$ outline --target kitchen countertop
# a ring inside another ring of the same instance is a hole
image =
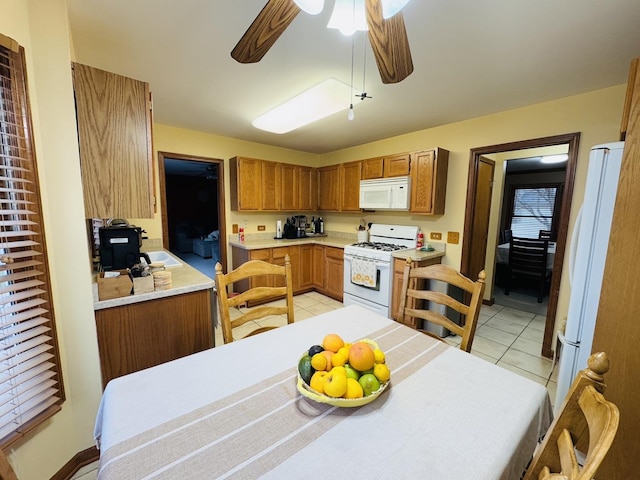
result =
[[[282,247],[309,244],[316,244],[338,248],[342,248],[357,241],[355,236],[339,236],[330,234],[325,236],[310,236],[303,238],[288,239],[258,238],[252,239],[246,238],[243,243],[236,238],[229,238],[229,244],[234,247],[240,248],[246,250],[250,250]]]
[[[97,274],[93,275],[93,286],[94,310],[99,310],[119,306],[132,304],[187,293],[215,288],[215,281],[165,250],[169,254],[178,260],[182,264],[181,266],[167,267],[166,270],[172,272],[172,287],[171,289],[121,297],[101,301],[98,298],[97,280]]]
[[[445,251],[436,248],[434,251],[425,251],[417,249],[400,250],[392,253],[393,258],[396,258],[405,260],[410,257],[413,261],[421,261],[445,256]]]

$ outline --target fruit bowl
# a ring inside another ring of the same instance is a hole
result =
[[[297,388],[301,395],[309,399],[319,403],[323,403],[338,407],[357,407],[365,405],[372,402],[377,398],[385,391],[391,381],[380,382],[380,387],[375,391],[369,394],[359,398],[354,398],[334,397],[317,391],[310,386],[311,385],[304,380],[300,365],[303,359],[308,356],[308,352],[304,352],[298,360],[297,379]],[[373,341],[368,339],[364,339],[359,341],[360,342],[369,344],[373,349],[377,349],[378,345]]]

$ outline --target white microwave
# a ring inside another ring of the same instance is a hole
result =
[[[406,176],[369,180],[360,180],[360,187],[359,208],[369,210],[409,210],[410,202],[410,176]]]

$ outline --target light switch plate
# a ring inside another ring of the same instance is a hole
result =
[[[459,242],[459,232],[448,232],[447,239],[447,243],[456,244],[460,243]]]
[[[266,226],[264,225],[258,225],[257,230],[260,231],[264,231],[266,230]]]
[[[430,239],[433,240],[441,240],[442,238],[442,233],[438,232],[431,232],[430,235]]]
[[[233,234],[237,234],[238,232],[238,224],[232,224],[232,232]]]

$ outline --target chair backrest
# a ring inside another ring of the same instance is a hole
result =
[[[509,268],[511,273],[527,276],[535,277],[546,276],[547,266],[548,240],[533,239],[514,237],[510,240],[509,258]]]
[[[526,472],[523,480],[542,480],[553,479],[580,480],[592,480],[611,445],[617,431],[619,420],[619,409],[612,403],[606,400],[602,394],[605,388],[603,375],[610,368],[606,353],[600,352],[590,356],[587,369],[581,371],[574,381],[559,412],[556,416],[536,454]],[[577,459],[576,451],[580,452],[584,457],[580,463]]]
[[[229,343],[233,341],[232,330],[249,322],[272,315],[286,315],[289,324],[294,322],[292,276],[290,259],[286,254],[284,267],[259,260],[253,260],[246,262],[227,274],[223,274],[221,264],[217,263],[215,268],[216,274],[217,299],[219,307],[224,343]],[[259,303],[277,299],[285,297],[285,306],[261,305],[247,309],[246,313],[231,318],[231,308],[238,307],[250,301],[254,301]],[[249,280],[250,288],[236,295],[229,295],[228,286],[244,280]],[[251,331],[244,337],[267,331],[278,326],[264,326]]]
[[[500,243],[509,243],[513,237],[512,230],[510,229],[507,229],[503,230],[503,241]]]
[[[539,234],[538,238],[540,239],[544,239],[551,240],[552,234],[551,230],[539,230]]]
[[[9,462],[7,457],[4,451],[0,450],[0,480],[18,480],[18,478]]]
[[[417,319],[427,320],[445,328],[462,338],[460,348],[470,353],[472,345],[485,287],[485,281],[486,275],[484,270],[479,273],[478,280],[474,282],[456,270],[446,265],[439,264],[422,267],[413,267],[412,259],[408,257],[404,272],[402,292],[400,302],[401,322],[418,329]],[[465,316],[464,326],[459,325],[445,316],[446,310],[445,306]],[[446,292],[430,290],[430,281],[439,281],[447,284]],[[465,298],[461,301],[451,296],[450,289],[452,285],[462,290]],[[428,302],[432,302],[432,308],[436,306],[437,310],[429,309]]]

